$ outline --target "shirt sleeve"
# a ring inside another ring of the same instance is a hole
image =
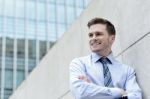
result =
[[[83,63],[78,59],[75,59],[71,62],[70,67],[70,87],[71,91],[76,98],[77,99],[101,99],[99,98],[104,99],[108,99],[117,98],[121,97],[120,89],[118,88],[110,88],[96,85],[96,84],[86,82],[82,80],[81,80],[77,78],[81,75],[85,75],[86,77],[85,68],[85,67]]]
[[[142,95],[141,90],[137,82],[135,72],[133,68],[129,67],[128,72],[127,78],[126,85],[125,85],[128,98],[129,99],[142,99]]]

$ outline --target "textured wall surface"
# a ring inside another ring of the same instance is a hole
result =
[[[134,67],[137,73],[138,80],[143,91],[143,95],[144,99],[150,99],[150,95],[148,90],[150,89],[150,83],[149,85],[150,79],[149,73],[150,67],[150,43],[149,45],[150,39],[150,0],[93,0],[90,4],[76,21],[72,25],[68,30],[52,49],[49,52],[43,59],[40,63],[33,71],[29,76],[15,92],[9,99],[73,99],[73,98],[69,90],[69,63],[73,58],[89,54],[90,51],[88,45],[88,35],[87,37],[88,30],[86,26],[88,20],[94,17],[102,17],[107,19],[111,21],[116,27],[117,33],[117,37],[113,49],[114,54],[117,58],[119,60],[125,63]]]

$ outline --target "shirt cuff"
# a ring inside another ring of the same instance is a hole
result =
[[[108,90],[109,92],[113,97],[114,98],[118,98],[122,96],[119,88],[109,88]]]

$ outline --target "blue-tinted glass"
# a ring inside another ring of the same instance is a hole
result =
[[[52,3],[56,3],[56,0],[48,0],[48,2]]]
[[[48,26],[49,27],[48,30],[49,34],[48,32],[49,38],[48,36],[49,40],[50,41],[56,41],[57,36],[56,33],[56,27],[54,23],[49,23]]]
[[[0,10],[0,15],[3,15],[3,4],[4,6],[3,1],[5,0],[0,0],[0,5],[1,3]]]
[[[0,66],[0,90],[1,88],[1,64]],[[0,56],[0,58],[1,58],[1,57]]]
[[[56,20],[56,16],[55,5],[53,4],[49,4],[48,9],[48,14],[47,12],[48,18],[48,20],[52,22],[55,22]]]
[[[26,8],[26,15],[27,19],[35,19],[36,17],[35,16],[36,12],[35,8],[36,9],[35,3],[37,3],[32,1],[27,1]]]
[[[46,45],[46,41],[40,41],[40,58],[41,60],[46,53],[46,48],[47,50]]]
[[[83,8],[79,7],[76,9],[77,13],[76,15],[79,16],[83,10]]]
[[[35,67],[36,63],[36,41],[34,40],[29,40],[28,43],[28,60],[29,68],[29,72]]]
[[[65,24],[58,24],[58,38],[60,38],[65,31]]]
[[[35,24],[36,26],[35,21],[36,20],[28,20],[30,21],[26,21],[26,31],[27,37],[31,39],[35,39],[36,34],[35,33],[35,28],[36,30]]]
[[[75,0],[76,2],[76,6],[79,7],[84,7],[83,0]]]
[[[4,93],[4,99],[9,99],[9,97],[12,93],[12,91],[13,93],[12,88],[5,88]]]
[[[16,11],[16,17],[24,18],[25,17],[24,13],[25,14],[24,10],[25,12],[24,7],[24,1],[22,0],[16,0],[16,9],[15,7]]]
[[[11,89],[13,86],[13,70],[11,69],[5,69],[5,88]]]
[[[84,0],[84,3],[85,7],[88,5],[91,0]]]
[[[37,2],[45,3],[47,0],[37,0]]]
[[[14,41],[13,43],[13,39],[7,38],[6,39],[6,57],[13,57],[13,47],[14,49],[13,45]]]
[[[17,70],[17,85],[18,87],[25,78],[25,75],[24,70]]]
[[[67,9],[67,23],[70,24],[74,21],[75,17],[75,11],[74,7],[68,6]]]
[[[4,6],[5,6],[4,11],[4,15],[7,16],[14,16],[14,0],[3,0],[5,1]]]
[[[25,56],[25,40],[23,39],[17,39],[17,58],[23,58],[24,60]]]
[[[16,19],[15,28],[17,30],[15,30],[17,38],[24,38],[25,36],[25,24],[24,19],[20,18],[18,18]]]
[[[57,10],[57,19],[58,23],[65,23],[65,9],[64,5],[58,5]]]
[[[5,20],[4,27],[4,31],[6,36],[13,37],[14,35],[14,19],[11,17],[6,17]]]
[[[3,30],[3,18],[4,17],[0,16],[0,37],[1,37]]]
[[[56,42],[54,41],[50,41],[49,44],[49,45],[51,49]]]
[[[56,0],[57,5],[58,4],[60,4],[64,5],[65,4],[65,0]]]
[[[9,69],[13,69],[13,57],[14,51],[13,48],[14,50],[13,43],[14,45],[14,40],[9,38],[6,38],[6,51],[5,64],[5,68]]]
[[[76,5],[74,4],[74,0],[66,0],[66,4],[72,6]]]
[[[38,22],[37,27],[37,32],[39,41],[40,40],[46,40],[46,23],[44,22]]]
[[[10,69],[14,68],[13,67],[13,57],[6,56],[5,59],[5,68]]]
[[[2,37],[0,37],[0,69],[2,65]],[[1,75],[1,70],[0,72],[0,77]],[[1,81],[0,80],[0,82],[1,82]]]
[[[46,20],[46,8],[45,10],[46,6],[45,3],[37,3],[37,19],[40,20]]]

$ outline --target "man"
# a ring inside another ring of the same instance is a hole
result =
[[[89,34],[88,33],[89,38],[89,42],[90,48],[92,52],[90,55],[84,57],[76,58],[71,62],[70,67],[70,85],[71,91],[74,95],[76,99],[142,99],[141,90],[136,80],[136,77],[135,72],[133,68],[127,65],[123,64],[118,61],[113,57],[111,48],[113,43],[115,39],[116,32],[115,31],[114,25],[112,23],[105,19],[99,18],[94,18],[88,22]]]

